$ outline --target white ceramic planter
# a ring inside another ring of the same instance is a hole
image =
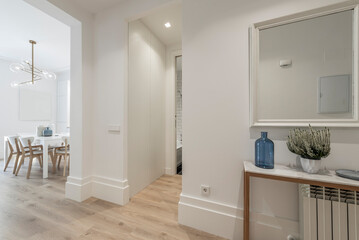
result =
[[[301,156],[301,163],[302,167],[305,172],[313,174],[318,172],[321,168],[321,160],[315,160],[303,158]]]

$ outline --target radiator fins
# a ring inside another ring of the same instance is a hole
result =
[[[301,239],[306,240],[359,240],[359,192],[310,185],[300,184],[299,186],[300,198],[300,211]]]

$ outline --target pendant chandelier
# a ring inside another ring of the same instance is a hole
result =
[[[28,60],[26,60],[21,63],[12,63],[10,66],[10,70],[13,72],[21,72],[21,71],[26,73],[31,74],[31,79],[22,81],[13,81],[11,84],[12,88],[13,87],[28,85],[32,85],[39,81],[43,79],[52,80],[56,80],[56,75],[55,73],[40,69],[35,67],[34,62],[34,46],[37,42],[33,40],[29,40],[29,42],[32,46],[32,58],[31,62]]]

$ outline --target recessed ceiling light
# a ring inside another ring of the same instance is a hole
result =
[[[170,28],[171,26],[170,22],[168,22],[164,24],[166,28]]]

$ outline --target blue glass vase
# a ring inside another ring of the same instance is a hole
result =
[[[274,144],[271,140],[267,138],[267,132],[261,132],[261,138],[257,139],[255,143],[255,165],[258,167],[268,169],[273,169],[274,167]]]
[[[53,132],[49,127],[46,127],[43,131],[43,136],[48,137],[48,136],[52,136]]]

